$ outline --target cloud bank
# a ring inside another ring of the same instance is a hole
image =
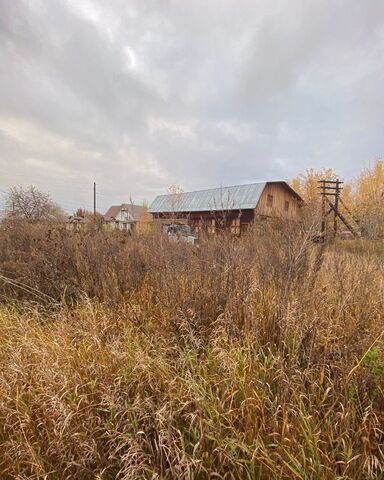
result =
[[[81,205],[91,209],[93,180],[98,183],[98,207],[103,212],[111,203],[151,200],[171,184],[180,185],[186,190],[254,181],[290,178],[309,167],[331,166],[344,177],[352,176],[384,151],[384,3],[380,0],[321,0],[314,2],[299,0],[184,1],[176,0],[138,1],[13,0],[0,2],[0,161],[3,191],[13,184],[34,184],[48,192],[69,211]]]

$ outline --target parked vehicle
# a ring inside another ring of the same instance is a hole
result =
[[[192,245],[196,244],[198,240],[196,236],[192,234],[191,227],[186,224],[164,224],[162,227],[162,232],[167,235],[173,240],[179,242],[184,242]]]

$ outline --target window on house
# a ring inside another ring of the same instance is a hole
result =
[[[211,234],[215,234],[216,232],[216,224],[215,219],[212,219],[210,223],[210,225],[208,231]]]
[[[287,213],[289,210],[289,203],[290,203],[289,201],[285,201],[284,205],[284,209]]]
[[[200,217],[199,219],[195,219],[193,223],[193,229],[194,233],[198,234],[199,232],[203,231],[203,221]]]
[[[233,218],[231,222],[231,233],[235,235],[239,235],[240,233],[240,218]]]
[[[268,207],[272,207],[273,205],[273,195],[267,195],[267,205]]]

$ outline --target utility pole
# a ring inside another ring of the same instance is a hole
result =
[[[325,184],[325,180],[321,180],[318,182],[320,185],[320,193],[322,197],[321,212],[321,220],[322,218],[321,225],[321,237],[323,238],[325,237],[326,225],[326,198],[325,193],[326,189]]]
[[[334,239],[337,235],[338,229],[338,219],[342,222],[352,234],[353,236],[357,236],[358,233],[352,225],[347,220],[340,210],[340,204],[344,205],[341,198],[342,184],[344,183],[338,179],[336,180],[319,180],[319,188],[322,199],[322,208],[321,237],[324,239],[326,235],[327,226],[326,221],[327,215],[333,214],[333,233]],[[328,212],[325,210],[329,208]]]
[[[94,217],[96,217],[96,182],[94,182]]]
[[[335,185],[335,191],[334,204],[335,208],[334,213],[334,237],[336,238],[338,230],[337,220],[339,212],[339,200],[341,191],[339,178],[338,180],[337,178]]]

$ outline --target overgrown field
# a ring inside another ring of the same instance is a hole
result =
[[[384,319],[384,255],[382,244],[360,241],[330,245],[313,244],[302,232],[290,230],[251,233],[242,239],[220,237],[202,242],[198,248],[170,242],[162,236],[130,237],[95,231],[84,233],[66,232],[54,226],[11,224],[0,230],[1,307],[0,311],[0,479],[380,479],[384,477]]]

